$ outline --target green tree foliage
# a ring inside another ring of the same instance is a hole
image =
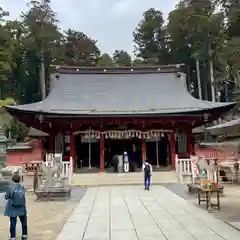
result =
[[[108,53],[105,53],[101,55],[98,60],[98,65],[101,66],[115,66],[115,63],[112,58]]]
[[[143,60],[139,58],[135,58],[134,60],[133,58],[132,65],[135,66],[143,66],[144,65]]]
[[[41,86],[39,74],[40,68],[40,63],[42,59],[44,61],[46,74],[48,76],[50,72],[50,65],[55,63],[59,55],[59,47],[62,35],[59,31],[58,24],[54,11],[50,8],[50,0],[45,0],[43,1],[31,1],[28,5],[29,9],[26,13],[22,13],[22,23],[26,31],[25,38],[24,37],[25,54],[24,59],[27,65],[26,74],[25,87],[24,98],[24,102],[32,102],[40,99],[40,86]],[[46,79],[47,84],[49,79]]]
[[[28,129],[25,125],[14,118],[13,118],[7,113],[3,107],[3,106],[8,105],[15,105],[16,103],[14,99],[10,98],[6,98],[5,100],[0,100],[0,126],[4,128],[6,135],[7,136],[11,135],[8,133],[11,131],[12,138],[15,140],[19,141],[23,141],[28,131]]]
[[[11,38],[7,32],[4,25],[5,22],[3,18],[9,14],[0,7],[0,81],[9,79],[8,78],[8,76],[11,72],[14,64],[14,62],[12,54],[13,47]],[[1,85],[2,87],[2,82]]]
[[[157,64],[184,63],[185,67],[183,69],[187,74],[187,81],[189,89],[194,96],[198,97],[198,91],[197,72],[200,72],[203,99],[212,100],[211,92],[212,84],[212,80],[214,80],[213,85],[216,90],[225,94],[225,83],[233,78],[236,79],[239,71],[239,64],[240,56],[238,34],[239,36],[239,11],[240,5],[234,0],[215,0],[217,1],[207,0],[202,1],[196,0],[181,0],[169,14],[168,18],[168,22],[164,22],[161,11],[152,8],[145,12],[142,19],[137,26],[133,34],[135,46],[135,54],[143,63],[153,65]],[[213,66],[213,79],[211,72]],[[199,70],[197,67],[197,61],[199,64]]]
[[[116,65],[121,66],[131,66],[132,62],[131,56],[125,51],[123,50],[115,50],[113,54],[113,59],[116,64]]]
[[[169,54],[167,44],[167,31],[164,24],[164,21],[162,12],[152,8],[143,13],[143,17],[133,33],[134,40],[135,46],[135,52],[136,56],[144,60],[144,63],[151,64],[164,64],[168,62]]]
[[[227,74],[230,84],[235,83],[234,91],[233,96],[233,100],[237,102],[236,110],[238,110],[240,106],[240,80],[239,76],[240,64],[240,2],[235,0],[216,0],[215,3],[219,5],[221,9],[225,16],[225,23],[226,34],[227,38],[225,43],[221,50],[221,57],[225,64],[227,70]]]
[[[65,45],[64,51],[66,58],[65,56],[64,62],[66,65],[75,66],[92,66],[96,65],[97,62],[100,55],[100,51],[96,45],[97,41],[93,40],[90,38],[85,34],[84,33],[69,29],[68,31],[67,29],[66,35],[64,39],[64,47]]]
[[[224,42],[225,41],[223,25],[224,27],[224,19],[222,13],[215,13],[215,7],[210,0],[203,1],[193,0],[185,0],[180,2],[176,9],[169,14],[168,31],[171,37],[170,47],[172,51],[175,61],[185,63],[188,68],[189,81],[191,85],[193,85],[195,90],[197,90],[196,61],[199,61],[201,73],[203,95],[204,99],[211,100],[210,91],[211,86],[210,81],[210,71],[209,67],[210,61],[217,62],[219,55],[217,51]],[[196,91],[195,94],[197,96]]]

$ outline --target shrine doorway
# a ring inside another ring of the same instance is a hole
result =
[[[170,143],[169,138],[167,133],[164,133],[162,136],[148,139],[146,141],[146,156],[150,163],[154,166],[160,166],[167,167],[169,164]]]
[[[92,137],[89,143],[89,139],[85,137],[80,135],[76,135],[75,138],[75,150],[77,158],[77,166],[78,170],[79,168],[98,169],[99,171],[100,167],[100,143],[99,139],[93,138]]]
[[[142,160],[141,159],[141,139],[137,138],[133,138],[129,139],[105,139],[105,167],[111,167],[112,157],[113,159],[114,154],[121,155],[125,152],[127,152],[129,156],[136,164],[138,168],[141,167]]]

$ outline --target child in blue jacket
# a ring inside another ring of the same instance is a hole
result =
[[[22,228],[22,240],[26,240],[27,238],[27,217],[26,204],[25,191],[24,187],[20,184],[20,178],[19,174],[14,174],[12,178],[13,184],[9,186],[8,190],[6,191],[5,198],[7,201],[5,208],[4,215],[5,216],[9,217],[10,221],[10,240],[16,240],[16,230],[17,218],[19,218],[21,222]]]

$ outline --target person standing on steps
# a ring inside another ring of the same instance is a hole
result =
[[[147,159],[146,159],[142,166],[142,170],[144,173],[144,180],[145,190],[150,190],[151,179],[152,173],[152,166]]]
[[[5,208],[4,215],[5,216],[9,217],[10,223],[10,240],[16,240],[16,230],[17,218],[19,218],[21,222],[22,228],[22,240],[26,240],[28,232],[27,227],[27,217],[26,204],[25,191],[24,187],[20,183],[20,178],[19,174],[14,174],[12,178],[13,183],[6,192],[5,197],[7,201]]]
[[[119,156],[115,153],[112,159],[113,167],[114,167],[114,171],[115,173],[120,172],[118,170],[119,160]]]
[[[125,151],[123,154],[123,160],[124,172],[129,172],[129,160],[128,153]]]

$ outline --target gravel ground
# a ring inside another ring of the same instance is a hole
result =
[[[27,200],[28,218],[29,240],[54,240],[66,221],[69,216],[79,203],[79,202],[86,192],[86,188],[81,188],[74,187],[72,190],[72,194],[70,199],[66,201],[48,202],[35,202],[36,196],[32,193],[27,193]],[[9,223],[8,218],[3,216],[4,204],[5,206],[4,194],[0,194],[0,210],[3,212],[0,216],[0,240],[8,239],[9,233]],[[20,223],[19,221],[17,226],[18,232],[18,236],[21,236]]]

